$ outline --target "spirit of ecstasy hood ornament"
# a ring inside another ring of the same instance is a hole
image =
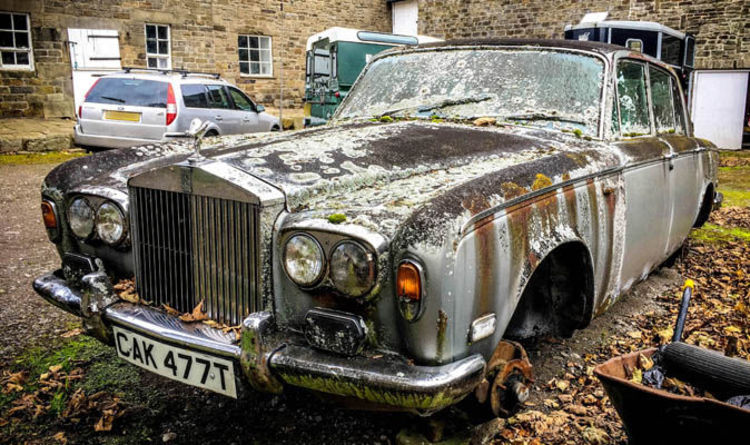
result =
[[[193,138],[193,148],[194,152],[188,159],[188,163],[194,164],[204,159],[204,158],[200,153],[201,143],[209,123],[206,121],[202,121],[198,118],[196,118],[191,121],[189,128],[186,132],[186,135]]]

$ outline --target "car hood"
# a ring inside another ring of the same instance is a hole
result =
[[[390,123],[365,122],[318,128],[296,132],[231,136],[204,141],[203,153],[207,158],[224,162],[279,188],[286,196],[288,210],[292,212],[310,211],[333,212],[344,209],[357,214],[361,223],[388,235],[403,221],[419,209],[471,215],[504,200],[532,190],[537,180],[550,185],[568,178],[584,176],[622,161],[601,142],[585,140],[566,133],[513,126],[496,126],[480,127],[468,124],[419,121],[401,121]],[[190,142],[172,142],[100,153],[63,164],[51,172],[42,188],[47,193],[92,192],[127,201],[127,180],[135,175],[186,160],[192,151]]]
[[[340,208],[356,213],[360,224],[370,223],[373,229],[389,232],[420,208],[438,206],[447,212],[473,214],[482,210],[474,198],[478,192],[484,208],[507,199],[508,195],[530,191],[541,174],[549,184],[584,175],[621,162],[615,154],[607,155],[601,142],[588,141],[558,132],[518,127],[478,126],[455,123],[435,123],[423,121],[403,121],[392,123],[357,123],[304,132],[293,138],[243,146],[218,154],[215,158],[280,188],[286,195],[287,207],[291,212],[310,211],[336,212]],[[489,177],[496,178],[483,186]]]

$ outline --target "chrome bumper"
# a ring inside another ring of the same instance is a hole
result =
[[[147,335],[152,338],[193,350],[219,355],[234,360],[242,369],[247,382],[256,389],[269,392],[279,392],[287,384],[375,405],[420,413],[434,412],[457,402],[474,390],[484,376],[485,361],[479,353],[443,366],[412,366],[402,356],[384,355],[378,358],[358,356],[346,357],[319,351],[312,348],[294,334],[279,331],[274,325],[272,315],[267,312],[253,313],[243,322],[241,340],[237,343],[233,335],[203,324],[185,323],[154,308],[117,301],[103,309],[100,316],[104,329],[90,332],[105,342],[110,342],[111,325],[116,324]],[[84,307],[97,290],[71,287],[59,271],[36,278],[33,284],[35,291],[49,302],[86,320],[85,314],[91,312]],[[95,282],[85,278],[98,273],[85,276],[83,282]]]

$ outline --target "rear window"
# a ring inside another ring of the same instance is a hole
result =
[[[168,84],[169,83],[151,80],[124,78],[101,78],[89,93],[86,98],[86,102],[146,107],[155,107],[166,108]]]

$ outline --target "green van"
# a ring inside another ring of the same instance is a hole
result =
[[[410,36],[337,27],[333,27],[308,38],[306,50],[306,76],[304,102],[305,127],[325,124],[343,100],[359,74],[373,55],[382,51],[398,46],[432,42],[441,40],[424,36]]]

